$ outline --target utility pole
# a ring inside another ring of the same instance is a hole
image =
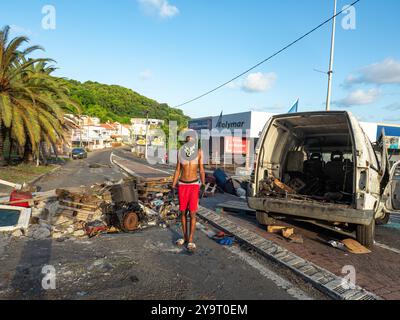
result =
[[[80,140],[80,147],[82,147],[82,119],[80,115],[78,117],[79,124]]]
[[[327,94],[326,107],[326,111],[330,111],[331,98],[332,84],[333,65],[334,59],[335,38],[336,26],[336,17],[334,17],[333,20],[333,24],[331,42],[330,61],[328,75],[328,87]],[[334,16],[336,16],[337,12],[337,0],[334,0]]]
[[[149,118],[149,111],[146,111],[146,126],[145,143],[145,158],[147,161],[148,157],[148,134]]]

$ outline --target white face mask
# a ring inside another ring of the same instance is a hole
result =
[[[183,149],[185,153],[186,157],[190,158],[191,157],[194,155],[195,151],[195,145],[193,144],[192,146],[188,145],[184,145]]]

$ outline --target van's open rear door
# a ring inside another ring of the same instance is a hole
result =
[[[388,185],[388,193],[390,196],[390,198],[386,205],[388,210],[392,211],[398,211],[400,214],[400,161],[396,163],[395,163],[392,168],[390,174],[390,179]]]
[[[379,141],[379,145],[382,152],[381,155],[381,175],[382,173],[381,182],[381,191],[383,195],[383,199],[386,199],[385,206],[387,211],[392,212],[400,213],[400,162],[395,163],[390,169],[388,152],[386,144],[385,134],[382,130],[381,140]]]

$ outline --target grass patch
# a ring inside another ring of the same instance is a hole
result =
[[[26,182],[28,182],[38,177],[43,174],[48,173],[56,167],[55,165],[43,166],[38,167],[34,164],[19,164],[21,165],[14,166],[0,167],[0,176],[2,180],[4,180],[20,184]],[[0,185],[0,188],[4,187]]]

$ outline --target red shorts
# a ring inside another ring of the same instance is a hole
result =
[[[200,185],[198,184],[179,184],[178,192],[179,200],[179,210],[182,212],[186,212],[187,208],[189,211],[193,213],[197,211],[198,210],[199,198]]]

